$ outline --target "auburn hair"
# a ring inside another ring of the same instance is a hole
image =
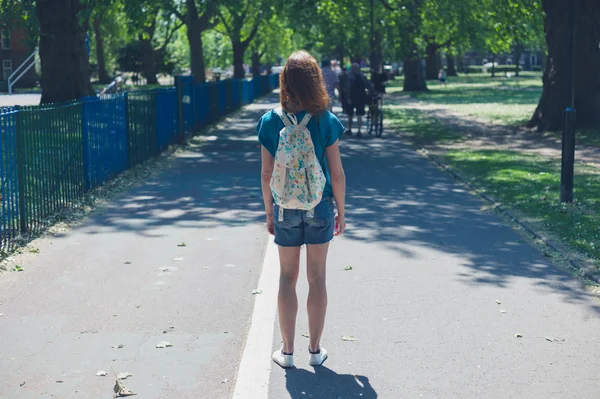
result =
[[[297,108],[305,110],[311,114],[316,115],[326,110],[329,103],[329,97],[326,90],[321,70],[315,58],[306,51],[297,51],[288,58],[279,78],[280,82],[280,103],[283,109],[288,112],[298,112]],[[292,103],[294,107],[290,109]]]

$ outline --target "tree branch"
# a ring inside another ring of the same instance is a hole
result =
[[[184,24],[185,23],[179,23],[181,24],[177,24],[172,31],[168,33],[162,46],[161,46],[155,51],[163,51],[167,46],[171,40],[175,32],[179,30]]]
[[[226,30],[227,34],[231,35],[229,36],[233,35],[232,29],[229,26],[222,12],[220,11],[218,11],[218,15]]]
[[[251,31],[249,35],[245,40],[241,41],[241,42],[243,46],[247,46],[254,38],[258,32],[258,30],[260,23],[260,11],[254,22],[254,24]]]
[[[209,23],[212,18],[218,10],[218,0],[207,0],[207,4],[203,13],[201,17],[198,19],[201,30],[205,30],[209,27]],[[192,2],[195,0],[191,0]]]

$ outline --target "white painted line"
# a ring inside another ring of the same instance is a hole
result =
[[[272,362],[271,357],[272,353],[279,275],[279,262],[277,248],[271,235],[267,247],[262,270],[257,287],[263,293],[255,296],[255,303],[251,323],[237,377],[233,399],[267,399]]]

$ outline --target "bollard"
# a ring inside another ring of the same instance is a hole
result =
[[[564,203],[571,203],[573,199],[574,161],[575,153],[575,125],[576,113],[573,108],[570,107],[565,109],[563,117],[562,150],[561,175],[560,201]]]

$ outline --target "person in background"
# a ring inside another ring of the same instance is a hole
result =
[[[115,94],[121,91],[124,80],[121,76],[117,76],[115,80],[103,89],[100,95]]]
[[[374,93],[383,95],[382,94],[386,93],[386,84],[388,81],[388,74],[383,71],[383,67],[380,65],[376,69],[372,71],[371,80],[373,87]]]
[[[441,84],[445,86],[446,86],[447,82],[447,76],[446,72],[444,68],[441,68],[438,74],[438,78]]]
[[[331,61],[328,59],[324,59],[322,62],[322,66],[321,70],[327,93],[329,97],[329,101],[328,110],[332,112],[335,96],[335,91],[340,89],[338,77],[334,70],[331,67]]]
[[[350,116],[348,108],[349,107],[348,102],[349,95],[348,90],[348,75],[346,67],[342,67],[339,76],[339,98],[343,113]]]
[[[348,81],[347,85],[348,89],[348,127],[347,134],[352,135],[353,116],[355,112],[357,116],[357,129],[358,127],[357,137],[361,137],[362,118],[365,114],[365,107],[368,101],[368,96],[367,91],[372,92],[372,87],[370,83],[361,71],[359,63],[352,63],[351,72],[348,77]]]

